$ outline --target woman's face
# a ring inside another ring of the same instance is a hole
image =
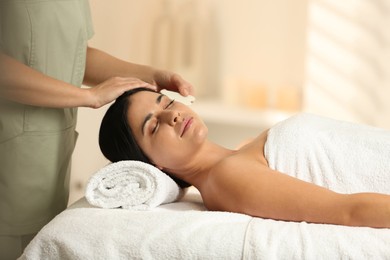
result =
[[[183,104],[175,101],[162,94],[146,91],[141,91],[131,96],[128,111],[128,122],[138,144],[151,161],[157,166],[173,170],[181,167],[197,153],[206,139],[208,130],[206,126],[196,113],[193,112],[190,108]]]

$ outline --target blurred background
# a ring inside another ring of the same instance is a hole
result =
[[[192,108],[202,116],[209,128],[210,139],[227,147],[234,148],[243,140],[257,135],[277,122],[299,112],[309,112],[348,121],[367,124],[390,129],[390,29],[390,0],[303,0],[299,1],[281,0],[135,0],[115,0],[111,1],[90,1],[95,33],[89,44],[124,60],[176,71],[195,86],[197,100]],[[84,185],[94,172],[109,162],[100,153],[97,141],[100,121],[107,107],[99,110],[80,108],[78,128],[80,135],[73,158],[70,204],[84,195]]]

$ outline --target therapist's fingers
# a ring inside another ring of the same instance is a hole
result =
[[[177,74],[173,74],[171,77],[171,83],[174,88],[176,88],[179,93],[184,96],[193,95],[194,95],[194,89],[192,85],[181,77],[181,76]]]
[[[144,87],[157,91],[157,87],[153,85],[136,78],[120,77],[115,77],[109,79],[94,87],[89,89],[91,101],[91,107],[95,108],[99,108],[113,101],[125,92],[135,88]]]
[[[155,73],[154,80],[157,85],[159,91],[163,89],[167,89],[168,90],[177,92],[184,96],[193,95],[194,95],[194,89],[192,85],[181,77],[179,74],[170,72],[171,71],[169,71],[160,70]]]

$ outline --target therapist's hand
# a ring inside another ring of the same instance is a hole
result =
[[[161,70],[157,70],[154,75],[154,84],[157,85],[157,90],[160,91],[163,89],[167,89],[168,90],[177,92],[184,96],[193,95],[194,95],[194,90],[192,85],[188,82],[183,79],[179,74],[170,72],[168,71]]]
[[[157,87],[153,85],[136,78],[126,77],[113,77],[99,84],[92,88],[86,89],[89,93],[91,102],[89,107],[95,108],[99,108],[113,101],[125,92],[132,89],[136,88],[143,87],[149,88],[157,91]]]

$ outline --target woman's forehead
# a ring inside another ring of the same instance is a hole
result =
[[[141,91],[129,97],[130,99],[128,110],[128,120],[131,126],[132,125],[138,125],[148,114],[152,112],[154,106],[159,103],[164,95],[163,95],[159,93],[147,91]]]
[[[162,93],[158,93],[153,91],[148,91],[144,90],[146,91],[140,91],[130,96],[131,101],[132,100],[136,100],[145,99],[151,101],[156,99]]]
[[[161,95],[160,93],[145,91],[141,91],[137,93],[136,93],[129,97],[129,109],[139,108],[143,108],[146,109],[146,107],[150,106],[156,103],[156,99]]]

